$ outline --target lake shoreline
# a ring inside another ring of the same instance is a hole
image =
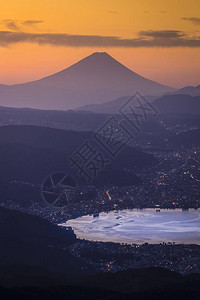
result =
[[[152,209],[149,208],[145,209],[129,209],[100,213],[101,214],[83,216],[78,218],[69,220],[66,223],[58,224],[64,227],[72,227],[72,228],[79,239],[84,239],[89,241],[123,243],[134,244],[138,244],[140,245],[145,243],[154,244],[166,243],[187,244],[200,244],[200,212],[196,209],[189,209],[185,210],[179,209],[162,209],[154,208]]]

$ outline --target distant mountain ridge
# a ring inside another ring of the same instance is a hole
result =
[[[159,112],[160,113],[171,113],[186,114],[190,113],[191,114],[200,114],[200,96],[193,97],[189,95],[180,94],[174,95],[167,95],[155,100],[153,103]]]
[[[200,96],[196,96],[194,97],[190,95],[186,94],[172,94],[168,95],[165,95],[161,97],[159,97],[153,101],[147,97],[144,98],[149,102],[151,102],[154,107],[159,111],[157,112],[163,114],[167,113],[171,113],[184,114],[188,113],[195,114],[200,114]],[[101,104],[93,104],[82,107],[79,108],[80,111],[86,111],[96,113],[102,113],[118,114],[120,109],[124,103],[126,103],[130,97],[126,96],[127,97],[123,97]]]
[[[160,95],[174,91],[174,89],[145,78],[132,71],[120,63],[105,52],[101,53],[97,52],[85,58],[64,70],[36,81],[10,86],[0,85],[0,106],[19,107],[24,107],[44,109],[57,109],[64,110],[77,108],[81,106],[96,103],[101,103],[112,100],[125,95],[129,95],[134,92],[139,91],[146,95]]]
[[[183,94],[193,96],[200,96],[200,85],[196,86],[197,87],[193,86],[187,86],[177,90],[178,91],[174,91],[173,94]]]
[[[38,126],[49,127],[67,130],[79,131],[94,131],[98,128],[105,122],[107,121],[107,114],[105,115],[101,114],[97,114],[85,111],[84,112],[80,111],[76,111],[70,110],[66,111],[56,110],[43,110],[24,108],[19,108],[1,107],[0,105],[0,126],[11,125],[31,125]]]

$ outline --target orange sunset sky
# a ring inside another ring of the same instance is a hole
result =
[[[96,51],[105,51],[134,71],[150,79],[175,87],[182,87],[186,85],[200,85],[200,0],[194,0],[89,0],[8,0],[1,1],[0,18],[0,84],[9,84],[20,83],[41,78],[65,68]]]

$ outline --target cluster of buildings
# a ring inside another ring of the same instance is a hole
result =
[[[193,208],[198,209],[200,206],[200,166],[199,161],[200,153],[200,149],[195,149],[185,150],[186,149],[167,153],[160,155],[157,154],[157,158],[159,162],[157,165],[140,169],[128,170],[134,173],[142,180],[142,184],[131,186],[108,186],[96,189],[96,194],[93,190],[92,198],[88,193],[83,193],[75,202],[68,206],[58,210],[51,208],[42,209],[40,213],[45,217],[56,223],[60,223],[70,219],[79,217],[84,215],[97,214],[102,212],[117,211],[122,209],[143,208],[172,208],[170,209],[180,208],[184,209]]]
[[[162,267],[184,274],[195,273],[200,273],[200,261],[199,257],[200,249],[200,245],[186,245],[170,243],[166,244],[141,244],[143,245],[129,244],[108,243],[102,242],[94,242],[81,240],[70,246],[70,252],[77,259],[90,265],[98,271],[109,272],[113,272],[135,268]]]

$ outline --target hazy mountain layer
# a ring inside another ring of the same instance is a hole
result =
[[[81,106],[96,103],[100,103],[112,100],[119,97],[132,94],[134,92],[139,91],[144,94],[153,95],[159,95],[175,90],[171,88],[145,78],[132,71],[117,61],[106,53],[94,53],[75,64],[65,70],[36,81],[10,86],[0,85],[0,105],[12,107],[24,107],[46,109],[59,109],[64,110],[77,108]]]
[[[152,96],[151,98],[147,97],[144,98],[150,103],[158,110],[158,114],[173,113],[181,114],[185,113],[198,114],[200,113],[200,96],[193,97],[193,96],[186,94],[174,94],[170,95],[166,95],[161,97],[159,97],[153,101]],[[120,113],[120,110],[123,105],[131,98],[127,96],[126,97],[122,97],[102,104],[93,104],[78,108],[80,109],[78,110],[85,111],[96,113],[108,113],[113,114]]]

